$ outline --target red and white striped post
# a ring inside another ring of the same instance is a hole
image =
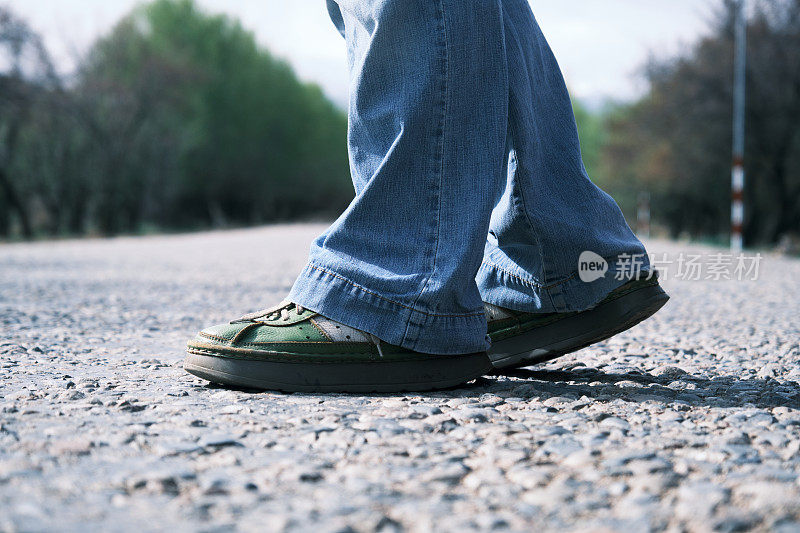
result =
[[[733,121],[733,161],[731,179],[732,193],[731,216],[731,230],[730,247],[733,252],[740,252],[743,246],[742,229],[744,218],[744,206],[743,202],[745,174],[744,170],[745,102],[745,71],[746,49],[746,15],[745,10],[746,0],[736,0],[734,60]]]
[[[734,157],[732,172],[732,192],[731,215],[731,240],[730,247],[733,252],[741,252],[743,247],[742,228],[744,216],[743,196],[744,182],[744,170],[742,158]]]

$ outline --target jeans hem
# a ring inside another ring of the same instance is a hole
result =
[[[609,263],[609,269],[604,276],[591,282],[583,282],[576,271],[554,283],[545,285],[526,280],[493,263],[483,261],[477,276],[478,286],[483,300],[488,303],[518,311],[542,313],[562,312],[575,312],[589,309],[598,303],[612,291],[628,281],[628,277],[619,277],[613,262]]]
[[[331,319],[372,334],[388,343],[419,352],[446,355],[452,355],[482,352],[488,349],[487,328],[484,311],[468,314],[433,314],[399,303],[342,276],[332,268],[308,263],[297,279],[288,296],[289,300]]]

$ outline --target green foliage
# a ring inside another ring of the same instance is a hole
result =
[[[578,99],[573,99],[573,110],[577,124],[581,148],[581,152],[584,164],[590,177],[602,187],[603,177],[600,168],[600,161],[601,153],[605,140],[605,131],[602,114],[589,111]]]
[[[633,204],[630,196],[638,189],[651,192],[653,220],[668,228],[673,235],[687,234],[697,238],[721,239],[729,231],[733,57],[732,3],[723,1],[712,32],[680,57],[652,61],[647,71],[651,91],[640,102],[614,110],[607,121],[608,136],[602,155],[604,174],[609,179],[608,188],[630,214]],[[800,0],[764,1],[755,4],[756,12],[748,23],[747,124],[745,210],[745,241],[750,244],[775,243],[782,237],[800,234],[800,127]]]
[[[205,14],[190,0],[159,0],[135,9],[92,47],[70,88],[59,92],[58,105],[39,105],[21,124],[19,157],[4,167],[21,189],[25,175],[50,176],[45,182],[28,187],[24,193],[30,212],[41,212],[44,222],[36,227],[40,233],[68,233],[88,231],[110,234],[156,226],[174,228],[247,224],[301,217],[328,217],[339,213],[352,197],[346,148],[346,117],[313,85],[300,83],[289,66],[258,46],[252,34],[228,17]],[[36,155],[62,153],[66,165]],[[56,213],[49,198],[63,199],[58,210],[69,213]]]
[[[352,196],[346,149],[346,116],[325,98],[317,86],[299,82],[288,65],[264,51],[236,20],[203,12],[190,0],[157,0],[134,10],[93,46],[69,84],[58,79],[40,39],[20,20],[0,6],[0,236],[45,234],[116,233],[147,229],[240,225],[303,217],[330,217],[343,210]],[[730,0],[722,0],[711,33],[678,57],[651,60],[646,72],[650,90],[640,101],[591,113],[577,102],[574,107],[585,164],[594,181],[614,196],[630,221],[635,217],[636,196],[643,191],[651,193],[653,224],[697,238],[722,239],[729,228],[733,36]],[[754,0],[755,12],[748,24],[747,116],[745,240],[750,244],[773,243],[800,230],[800,0]]]

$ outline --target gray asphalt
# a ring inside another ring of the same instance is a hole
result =
[[[186,374],[181,367],[185,341],[199,329],[278,302],[287,292],[320,225],[289,225],[245,230],[184,235],[0,245],[0,531],[415,531],[530,530],[635,531],[800,531],[800,261],[768,255],[761,261],[758,281],[685,280],[668,270],[664,285],[673,299],[656,317],[615,338],[553,362],[507,375],[486,377],[459,389],[424,394],[340,395],[256,393],[218,388]],[[720,252],[692,245],[654,241],[649,248],[675,262],[681,253],[710,254]]]

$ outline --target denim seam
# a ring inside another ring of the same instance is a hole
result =
[[[521,205],[524,219],[527,223],[531,234],[536,243],[537,250],[538,250],[543,273],[546,277],[548,271],[545,260],[542,246],[538,234],[530,217],[524,195],[523,189],[517,174],[520,166],[519,159],[515,149],[514,156],[516,163],[515,173],[510,193],[510,197],[514,198],[515,202],[518,200]],[[513,121],[509,119],[509,130],[511,131],[512,143],[517,137]],[[543,285],[544,289],[548,287]]]
[[[336,278],[362,291],[387,302],[420,314],[436,318],[449,318],[480,316],[484,314],[483,311],[474,313],[456,314],[445,314],[431,313],[420,310],[395,301],[380,295],[332,271],[322,267],[309,263],[306,267],[323,272]]]
[[[440,21],[440,50],[444,51],[440,60],[443,78],[442,87],[440,91],[442,111],[440,117],[439,138],[437,144],[438,170],[438,179],[436,192],[437,196],[437,204],[435,217],[434,250],[430,273],[424,282],[419,293],[412,304],[411,311],[416,311],[415,307],[427,289],[436,271],[441,228],[442,182],[445,169],[444,147],[445,143],[448,108],[449,76],[449,60],[448,37],[446,25],[446,16],[444,10],[444,0],[438,0],[437,9]],[[408,319],[403,337],[404,342],[408,337],[414,317],[413,312]],[[422,313],[427,316],[437,316],[430,313]],[[414,343],[419,339],[413,338]]]
[[[484,259],[481,264],[490,267],[495,268],[516,279],[520,282],[533,288],[549,289],[563,284],[573,279],[578,275],[578,271],[574,271],[568,276],[551,284],[545,285],[536,281],[526,279],[508,270],[501,266],[486,259]],[[602,257],[606,261],[611,265],[612,264],[611,259],[618,256]]]
[[[515,149],[514,154],[516,165],[510,196],[513,200],[516,208],[520,207],[517,202],[521,205],[522,214],[532,236],[539,254],[542,271],[546,279],[548,271],[541,242],[529,214],[522,187],[519,179],[517,175],[520,163]],[[569,279],[568,278],[549,285],[539,284],[538,286],[543,289],[553,308],[558,309],[551,293],[549,289],[555,287]],[[512,135],[512,141],[515,139],[513,121],[509,120],[509,129]],[[503,269],[502,270],[508,274],[513,276],[518,279],[523,279]]]
[[[544,289],[546,290],[557,286],[567,282],[575,277],[576,273],[574,272],[569,276],[551,284],[545,285],[538,282],[526,279],[488,260],[484,259],[482,265],[497,269],[514,278],[523,284],[537,289]]]

